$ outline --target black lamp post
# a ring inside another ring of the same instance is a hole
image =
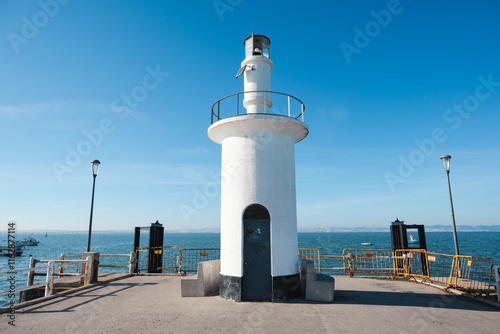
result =
[[[442,159],[445,172],[446,172],[448,185],[450,201],[451,208],[451,212],[453,227],[454,239],[456,255],[459,255],[459,251],[457,235],[455,222],[454,211],[453,206],[451,189],[449,176],[450,168],[450,162],[451,156],[449,155],[444,155],[439,159]]]
[[[91,162],[92,166],[93,182],[92,195],[91,204],[90,217],[89,228],[88,239],[87,252],[90,252],[91,236],[92,226],[93,210],[94,196],[95,186],[95,182],[99,167],[100,163],[100,161],[98,160],[94,160]]]

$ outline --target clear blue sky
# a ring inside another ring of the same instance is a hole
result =
[[[271,38],[272,90],[294,95],[306,104],[305,120],[311,131],[307,138],[296,145],[297,210],[299,227],[386,226],[397,217],[411,224],[451,224],[448,190],[440,156],[449,153],[452,157],[451,181],[457,225],[500,225],[500,1],[294,1],[278,2],[241,0],[199,1],[0,1],[0,222],[6,231],[8,221],[16,221],[19,230],[44,229],[87,230],[92,186],[90,162],[98,158],[102,163],[97,177],[93,225],[95,230],[127,230],[159,220],[168,229],[219,227],[220,203],[217,174],[220,170],[221,147],[207,139],[211,105],[220,98],[243,90],[243,81],[234,77],[244,57],[243,40],[253,31]]]

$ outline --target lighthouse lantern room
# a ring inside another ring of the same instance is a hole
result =
[[[303,121],[304,103],[290,95],[271,91],[271,72],[274,65],[270,58],[270,39],[264,36],[253,34],[245,39],[245,57],[236,76],[244,75],[244,92],[231,95],[216,102],[212,108],[213,123],[208,130],[209,139],[222,145],[221,180],[221,251],[220,294],[222,298],[238,301],[280,301],[300,297],[300,279],[298,269],[298,253],[295,174],[295,144],[308,136],[308,128]],[[232,117],[220,118],[221,101],[236,98],[238,102]],[[283,100],[289,109],[284,115],[270,112],[273,105],[273,98]],[[299,105],[297,117],[291,112],[291,100]],[[246,113],[239,113],[239,96],[244,95],[243,103]]]

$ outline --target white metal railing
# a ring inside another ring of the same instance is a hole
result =
[[[45,296],[49,296],[53,294],[54,283],[57,283],[76,278],[84,278],[84,285],[88,285],[92,277],[90,277],[92,270],[92,257],[88,257],[84,260],[69,260],[63,259],[41,260],[37,260],[33,258],[30,259],[30,268],[13,270],[13,271],[0,272],[0,276],[13,275],[28,272],[28,280],[27,287],[18,289],[17,287],[14,292],[16,293],[45,286]],[[69,263],[78,264],[84,264],[82,273],[64,273],[64,269],[57,274],[55,271],[56,264],[63,268]],[[35,275],[42,275],[46,276],[45,282],[32,283]],[[46,267],[36,267],[36,263],[47,263]],[[5,292],[0,292],[0,296],[12,293],[10,290]],[[45,274],[36,273],[36,271],[42,271],[45,270]],[[54,276],[65,277],[65,278],[54,279]]]
[[[279,96],[287,97],[287,111],[280,113],[286,115],[291,118],[300,119],[304,122],[304,116],[305,106],[303,102],[297,98],[291,95],[279,92],[271,91],[263,91],[258,90],[254,91],[248,91],[235,93],[220,99],[213,104],[211,110],[211,124],[220,120],[227,117],[236,116],[240,116],[240,105],[243,100],[239,96],[252,93],[263,93],[264,97],[263,100],[268,101],[272,96],[281,97]],[[236,115],[234,115],[234,110],[231,108],[227,108],[233,111],[227,116],[221,116],[221,102],[228,99],[235,97],[236,101]],[[300,105],[300,111],[296,111],[292,112],[291,101],[297,101]]]
[[[125,257],[129,258],[129,263],[126,265],[113,265],[99,264],[99,268],[128,268],[129,272],[130,273],[134,273],[135,266],[136,260],[136,253],[134,252],[129,253],[131,254],[99,254],[100,258],[103,257]]]

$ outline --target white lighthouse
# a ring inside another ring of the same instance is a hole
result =
[[[208,130],[209,138],[222,146],[221,213],[221,248],[220,297],[237,301],[286,300],[300,296],[300,280],[298,270],[298,255],[294,145],[308,135],[308,128],[303,121],[304,104],[288,94],[271,92],[271,71],[274,65],[270,58],[270,39],[264,36],[253,34],[244,40],[245,56],[237,76],[244,74],[244,92],[231,95],[216,102],[212,108],[212,124]],[[283,101],[280,113],[272,113],[273,99]]]

